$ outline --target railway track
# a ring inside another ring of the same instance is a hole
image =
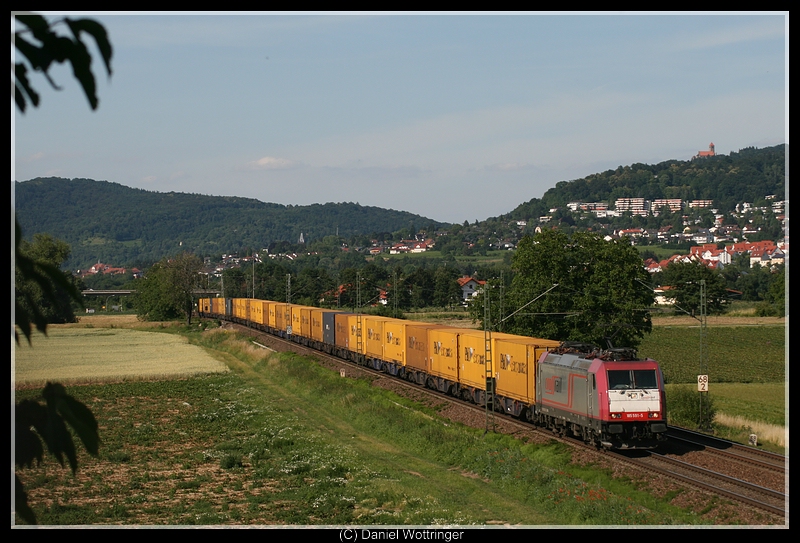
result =
[[[782,492],[755,484],[686,462],[679,460],[658,452],[651,452],[639,461],[658,469],[674,478],[679,478],[687,483],[739,502],[779,516],[785,516],[788,506],[788,496]]]
[[[773,488],[768,488],[757,483],[726,474],[723,470],[701,466],[693,454],[691,461],[678,460],[674,451],[663,454],[647,451],[617,452],[598,450],[577,440],[555,434],[548,430],[497,413],[494,418],[497,431],[542,442],[556,440],[603,457],[632,466],[645,473],[662,475],[681,484],[746,505],[779,518],[785,518],[788,510],[788,494]],[[485,418],[485,408],[477,406],[403,380],[394,378],[378,371],[272,335],[262,331],[236,324],[228,326],[256,337],[260,346],[279,351],[289,351],[313,357],[326,366],[352,377],[369,377],[376,381],[392,383],[390,388],[395,391],[404,390],[415,399],[427,398],[429,402],[439,405],[445,404],[461,411],[471,413],[469,425],[481,427],[475,423]],[[774,475],[788,474],[788,460],[785,461],[785,472],[781,466],[780,455],[755,451],[762,454],[752,455],[748,448],[741,446],[742,450],[732,446],[701,442],[699,437],[694,441],[679,429],[670,429],[671,437],[692,449],[704,451],[704,456],[715,455],[725,461],[714,460],[713,465],[729,465],[735,462],[768,471]]]
[[[772,490],[785,493],[788,486],[788,458],[781,455],[761,450],[679,428],[671,428],[668,444],[659,451],[669,457],[704,468]]]
[[[670,440],[684,442],[706,450],[712,450],[731,459],[750,463],[750,464],[772,470],[779,471],[788,476],[789,460],[786,456],[744,445],[687,429],[676,427],[669,427],[668,434]]]

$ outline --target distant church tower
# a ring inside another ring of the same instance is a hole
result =
[[[304,244],[304,237],[302,232],[301,232],[298,244]]]

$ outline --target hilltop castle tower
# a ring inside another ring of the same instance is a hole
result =
[[[711,157],[715,156],[715,147],[713,143],[713,142],[709,144],[709,150],[707,151],[699,151],[699,153],[694,157],[692,158],[704,158]]]

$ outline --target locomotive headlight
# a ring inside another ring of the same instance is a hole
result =
[[[612,419],[619,419],[623,416],[619,413],[612,413],[611,416]]]
[[[660,413],[658,412],[649,412],[648,414],[648,418],[659,418]]]

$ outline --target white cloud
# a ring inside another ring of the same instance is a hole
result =
[[[247,165],[248,169],[255,170],[282,170],[293,169],[299,167],[299,163],[286,159],[267,156],[255,161],[248,162]]]

